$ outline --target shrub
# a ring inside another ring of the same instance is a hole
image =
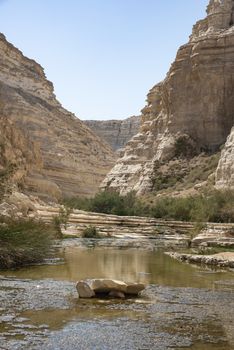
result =
[[[69,217],[72,211],[72,209],[67,206],[60,208],[59,215],[58,215],[53,218],[53,222],[56,232],[56,237],[58,238],[62,238],[63,236],[61,228],[61,226],[62,224],[64,228],[67,229],[67,225],[68,223]]]
[[[56,234],[54,227],[51,225],[46,224],[40,221],[35,221],[31,219],[15,219],[7,220],[0,219],[0,268],[6,268],[17,267],[29,264],[40,262],[46,257],[51,250],[53,240]]]
[[[181,135],[176,139],[174,147],[175,149],[175,156],[176,158],[183,157],[187,158],[189,157],[193,157],[196,153],[193,140],[187,135]]]
[[[137,215],[135,216],[145,215],[149,212],[148,207],[142,203],[142,201],[137,198],[134,192],[130,192],[125,196],[121,196],[119,193],[111,191],[98,192],[93,198],[86,199],[88,198],[80,198],[78,197],[66,200],[65,200],[64,204],[72,208],[101,213],[111,214],[123,216],[128,216]]]
[[[96,227],[95,226],[91,226],[91,225],[87,227],[83,230],[82,235],[83,238],[100,238],[100,236]]]
[[[186,221],[203,222],[234,222],[234,209],[233,205],[234,201],[234,192],[230,191],[211,191],[213,192],[202,194],[204,195],[191,196],[184,198],[177,198],[169,197],[159,198],[154,204],[151,209],[151,215],[157,218],[171,219],[178,220]]]
[[[201,222],[234,222],[234,191],[213,191],[194,196],[182,197],[161,197],[154,200],[154,203],[148,203],[137,197],[134,192],[130,192],[126,196],[122,196],[114,192],[105,191],[97,194],[94,198],[81,200],[80,198],[74,198],[68,202],[66,201],[67,205],[72,205],[72,207],[81,209],[96,212],[126,216],[152,216],[156,218],[170,219],[175,220]],[[82,203],[85,205],[82,207]]]
[[[126,213],[126,209],[124,203],[124,199],[119,194],[115,192],[105,191],[106,192],[101,192],[99,193],[92,199],[91,206],[92,211],[96,212],[112,214],[119,215],[125,215]]]
[[[89,211],[91,210],[90,205],[91,200],[89,198],[73,197],[74,198],[70,198],[64,199],[64,200],[62,204],[66,205],[64,206],[70,208],[82,210]]]

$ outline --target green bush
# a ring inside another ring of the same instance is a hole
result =
[[[176,139],[174,147],[175,149],[175,156],[176,158],[183,157],[187,158],[189,157],[193,157],[196,153],[195,147],[194,147],[192,139],[187,135],[181,135]]]
[[[72,209],[70,207],[66,206],[60,208],[59,215],[55,216],[54,215],[53,221],[54,227],[56,231],[56,238],[63,238],[63,235],[61,227],[62,225],[66,230],[70,214],[72,213]]]
[[[100,238],[100,236],[96,227],[95,226],[91,226],[91,225],[87,227],[83,230],[82,235],[83,238]]]
[[[92,211],[96,212],[112,214],[119,215],[124,215],[126,214],[126,210],[124,200],[125,199],[118,194],[119,193],[106,191],[105,192],[101,192],[99,193],[92,199],[91,206]]]
[[[110,191],[103,191],[105,192],[100,192],[96,194],[93,198],[80,198],[78,197],[66,200],[63,203],[71,208],[101,213],[111,214],[123,216],[132,216],[137,215],[135,216],[145,215],[149,212],[148,207],[143,204],[136,196],[134,192],[130,192],[125,196],[121,196],[119,193]]]
[[[107,191],[96,194],[95,198],[87,199],[74,198],[66,202],[66,205],[69,205],[73,208],[86,210],[96,212],[126,216],[153,216],[151,217],[173,220],[189,221],[200,222],[234,222],[234,191],[214,191],[195,196],[183,197],[161,197],[154,200],[154,203],[148,203],[137,197],[134,192],[130,192],[126,196],[122,196],[114,192]]]
[[[192,196],[184,198],[166,197],[156,200],[154,204],[151,208],[151,215],[157,218],[169,219],[186,221],[203,222],[227,222],[234,223],[234,192],[230,191],[213,191],[210,193],[206,193],[202,195]]]
[[[53,240],[56,235],[56,232],[54,226],[46,224],[40,221],[36,221],[29,219],[6,220],[0,219],[0,267],[1,269],[16,267],[41,262],[46,257],[51,250]]]
[[[87,211],[91,211],[91,202],[92,200],[88,198],[74,197],[73,198],[69,198],[65,199],[64,200],[62,204],[66,205],[64,206],[66,207]]]

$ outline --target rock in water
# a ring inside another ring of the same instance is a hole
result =
[[[95,296],[95,292],[90,288],[89,284],[84,281],[79,281],[76,286],[77,291],[80,298],[91,298]]]
[[[125,292],[126,294],[131,295],[137,295],[142,291],[145,289],[145,285],[141,283],[129,283],[131,282],[127,283],[127,288]]]
[[[234,123],[234,105],[233,101],[234,91],[234,2],[230,0],[211,0],[207,9],[207,17],[194,26],[189,42],[181,47],[164,81],[154,86],[148,94],[148,103],[142,111],[140,132],[129,141],[125,149],[124,155],[119,159],[102,184],[102,188],[109,188],[119,191],[122,195],[132,190],[140,194],[150,192],[157,181],[157,170],[173,159],[179,159],[183,157],[188,160],[195,155],[202,153],[210,154],[218,151],[221,145],[225,143]],[[233,130],[222,153],[216,177],[216,182],[219,187],[224,188],[234,187],[233,163],[234,157],[234,130]],[[163,169],[163,176],[167,177],[167,169]]]
[[[145,289],[145,285],[141,283],[137,283],[125,282],[116,280],[108,279],[89,279],[85,280],[78,281],[76,286],[78,293],[81,298],[91,298],[95,296],[99,296],[101,295],[108,296],[116,298],[125,298],[125,295],[137,296],[141,291]]]
[[[108,279],[89,279],[91,280],[87,280],[87,282],[91,289],[96,293],[108,293],[111,291],[116,291],[125,292],[127,288],[127,284],[125,282],[116,280]]]

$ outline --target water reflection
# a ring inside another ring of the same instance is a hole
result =
[[[64,265],[46,265],[30,267],[14,271],[8,271],[7,275],[23,278],[41,279],[48,278],[63,280],[76,281],[80,279],[91,278],[110,278],[124,280],[132,282],[142,282],[148,284],[155,284],[179,287],[191,287],[217,289],[234,289],[233,278],[233,273],[227,271],[213,271],[206,267],[194,266],[177,261],[167,256],[161,251],[152,251],[135,249],[99,248],[88,248],[71,247],[67,246],[62,253],[64,260]]]

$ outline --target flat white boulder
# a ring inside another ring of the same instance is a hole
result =
[[[77,282],[76,288],[80,298],[91,298],[97,295],[108,295],[112,297],[118,297],[122,298],[126,295],[132,295],[137,296],[141,291],[145,289],[145,285],[141,283],[133,283],[110,279],[88,279],[82,280]]]

